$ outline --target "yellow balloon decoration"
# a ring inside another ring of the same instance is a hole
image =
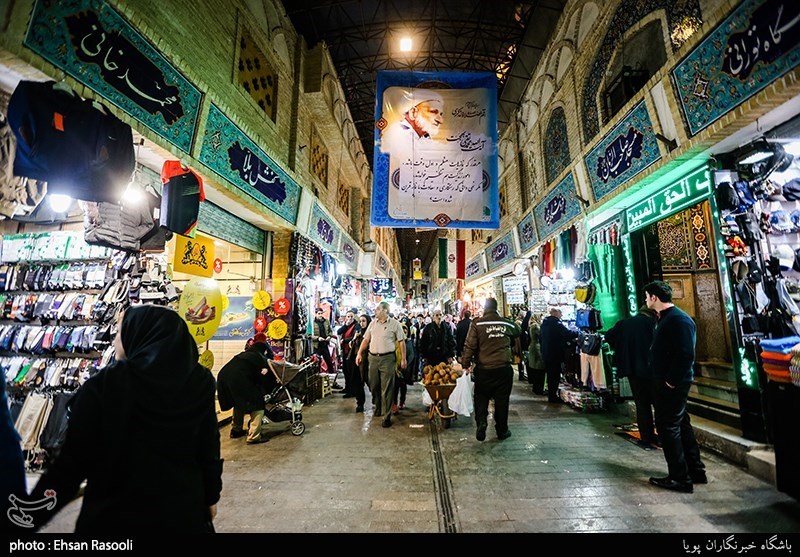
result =
[[[210,370],[214,368],[214,355],[211,350],[206,350],[199,356],[199,364],[204,367]]]
[[[265,310],[271,303],[271,297],[269,293],[263,290],[259,290],[253,294],[252,301],[253,305],[256,310]]]
[[[222,305],[222,295],[218,283],[214,279],[195,277],[189,281],[183,290],[179,304],[179,313],[186,323],[192,336],[198,344],[205,342],[211,338],[219,327],[223,312]]]

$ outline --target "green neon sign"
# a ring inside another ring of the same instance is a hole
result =
[[[630,315],[636,315],[638,308],[636,294],[635,279],[633,273],[633,267],[631,251],[631,243],[629,234],[622,235],[622,243],[624,262],[624,269],[627,291],[627,298],[629,306]]]
[[[707,167],[703,166],[667,187],[655,193],[649,198],[629,208],[626,213],[627,227],[629,232],[633,231],[678,212],[697,203],[708,196],[712,192],[710,171]]]

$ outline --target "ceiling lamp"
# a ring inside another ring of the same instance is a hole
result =
[[[400,52],[411,52],[413,44],[412,37],[402,37],[400,40]]]

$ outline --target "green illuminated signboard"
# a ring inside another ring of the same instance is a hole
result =
[[[630,232],[669,216],[697,203],[709,196],[712,191],[710,170],[703,166],[671,185],[655,193],[645,200],[629,208],[626,213],[627,227]]]

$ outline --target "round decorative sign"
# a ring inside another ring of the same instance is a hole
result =
[[[222,272],[223,267],[223,263],[221,259],[220,258],[216,258],[213,263],[213,269],[216,274],[218,274]]]
[[[212,369],[214,365],[214,355],[211,350],[206,350],[199,356],[199,364],[204,367],[208,369]]]
[[[278,340],[283,339],[286,335],[288,331],[288,327],[285,321],[281,319],[274,319],[269,325],[268,330],[268,334],[270,338],[274,340]]]
[[[267,291],[260,290],[253,294],[252,301],[254,308],[259,311],[264,310],[271,304],[271,297]]]
[[[267,326],[267,322],[265,317],[257,317],[254,322],[254,329],[258,332],[262,332]]]
[[[275,301],[274,308],[275,312],[279,315],[284,315],[288,314],[291,308],[289,301],[285,298],[281,298]]]
[[[526,270],[527,270],[526,265],[524,262],[519,261],[514,264],[513,269],[513,274],[516,276],[520,276],[524,274],[525,274]]]
[[[218,284],[214,279],[195,277],[185,286],[181,295],[178,310],[180,315],[185,321],[194,340],[199,344],[211,339],[219,326],[222,316],[222,296]]]

